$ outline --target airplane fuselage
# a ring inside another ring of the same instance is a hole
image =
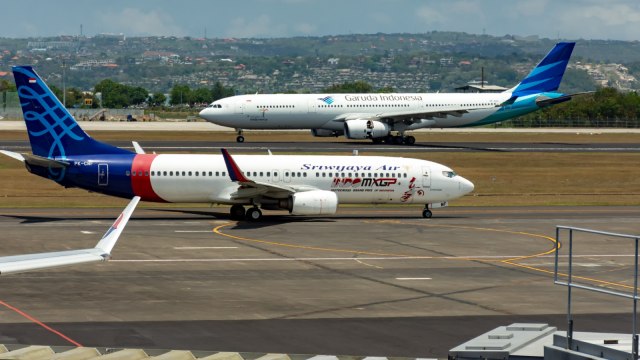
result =
[[[460,197],[473,189],[473,185],[446,166],[425,160],[371,156],[337,156],[237,155],[235,159],[246,175],[253,180],[303,191],[314,189],[335,192],[340,204],[391,203],[429,204],[448,201]],[[70,164],[63,171],[30,165],[29,170],[38,175],[52,179],[66,187],[77,187],[118,197],[129,198],[139,195],[144,201],[237,204],[251,204],[251,195],[234,200],[234,195],[238,190],[238,184],[230,180],[222,155],[177,155],[132,154],[128,155],[115,155],[77,156],[63,160]],[[284,199],[289,194],[282,194]]]
[[[535,98],[540,95],[523,97],[508,105],[500,106],[511,97],[511,93],[429,93],[379,94],[266,94],[240,95],[222,99],[214,102],[201,112],[200,116],[210,122],[229,127],[245,129],[317,129],[337,131],[344,131],[345,121],[370,118],[389,119],[405,114],[415,114],[411,122],[389,122],[391,131],[402,131],[423,128],[440,128],[474,126],[501,121],[539,109],[535,102]],[[463,108],[463,113],[457,114],[446,113]],[[557,96],[554,92],[546,96]]]

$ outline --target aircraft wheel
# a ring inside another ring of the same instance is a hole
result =
[[[410,145],[416,144],[415,143],[415,137],[411,136],[406,136],[404,140],[405,144]]]
[[[381,144],[384,140],[384,138],[373,138],[372,141],[375,144]]]
[[[432,212],[428,209],[424,209],[422,213],[423,218],[431,218],[432,216]]]
[[[240,219],[244,218],[245,214],[245,210],[243,206],[239,204],[236,204],[231,207],[230,211],[230,215],[232,219],[240,220]]]
[[[244,140],[244,136],[240,135],[238,137],[237,135],[236,141],[239,143],[243,143],[245,139]]]
[[[262,216],[262,213],[260,209],[256,207],[253,207],[246,212],[246,216],[248,220],[253,221],[257,221],[261,220]]]
[[[393,139],[392,138],[394,144],[399,145],[403,143],[403,137],[401,136],[394,136]]]

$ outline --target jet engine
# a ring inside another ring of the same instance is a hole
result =
[[[338,130],[318,129],[311,129],[311,132],[314,137],[336,137],[344,135],[344,131]]]
[[[368,139],[379,138],[387,136],[390,132],[389,126],[385,123],[373,120],[356,119],[354,120],[349,120],[345,122],[344,126],[346,137],[350,139]]]
[[[295,193],[287,199],[282,199],[279,204],[280,208],[288,209],[291,214],[298,215],[318,215],[335,214],[337,210],[338,200],[337,196],[334,192],[321,190],[315,190],[303,192]]]

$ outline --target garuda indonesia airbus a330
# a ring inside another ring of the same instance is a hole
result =
[[[405,93],[375,94],[259,94],[234,96],[215,101],[199,113],[202,118],[216,124],[234,128],[238,131],[237,142],[243,142],[242,129],[310,129],[313,135],[319,137],[345,136],[350,139],[371,139],[375,143],[382,142],[400,144],[414,144],[416,139],[412,136],[404,136],[407,131],[425,128],[441,128],[477,126],[503,121],[532,112],[544,107],[570,100],[572,96],[556,92],[559,86],[573,50],[575,42],[563,42],[557,44],[531,72],[526,78],[513,88],[501,93]]]
[[[391,157],[367,156],[301,156],[279,155],[240,155],[232,158],[223,148],[221,155],[181,154],[145,154],[141,147],[134,145],[136,153],[94,140],[82,130],[80,126],[30,66],[17,66],[13,71],[33,154],[22,154],[4,150],[0,152],[24,162],[29,172],[52,180],[66,187],[76,187],[99,193],[126,198],[138,196],[144,201],[163,202],[189,202],[230,204],[232,217],[258,220],[263,216],[260,209],[287,210],[292,214],[319,215],[335,213],[339,203],[368,204],[424,204],[423,217],[431,217],[430,208],[446,206],[448,201],[462,196],[474,190],[473,184],[446,166],[425,160]]]

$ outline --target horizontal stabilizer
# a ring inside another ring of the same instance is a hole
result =
[[[27,154],[22,154],[27,164],[37,166],[53,168],[65,168],[70,165],[68,162],[64,161],[50,159],[43,157],[35,155]]]
[[[583,92],[565,95],[559,97],[553,98],[541,96],[536,99],[536,105],[542,108],[548,106],[557,104],[571,100],[573,97],[586,95],[595,93],[592,91],[588,92]]]
[[[15,159],[19,161],[24,162],[25,160],[24,156],[22,154],[9,151],[5,150],[0,150],[0,153]]]

